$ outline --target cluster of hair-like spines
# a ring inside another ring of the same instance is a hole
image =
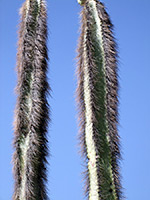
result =
[[[80,140],[81,148],[86,161],[87,168],[86,173],[86,196],[91,200],[122,200],[122,189],[120,181],[119,167],[120,153],[119,147],[120,147],[117,127],[118,125],[118,85],[117,62],[117,53],[115,40],[113,34],[113,26],[103,4],[96,0],[85,0],[81,14],[82,19],[81,24],[81,33],[78,51],[78,63],[77,76],[78,80],[77,93],[77,100],[79,112]]]
[[[84,80],[84,76],[83,65],[84,67],[83,58],[83,50],[85,30],[85,21],[84,16],[81,12],[81,35],[79,39],[78,52],[77,61],[78,59],[78,66],[76,71],[77,79],[78,79],[77,82],[76,96],[76,100],[78,108],[78,120],[79,128],[80,128],[78,137],[80,145],[80,152],[83,159],[84,157],[84,162],[88,161],[87,160],[87,152],[85,146],[86,148],[86,143],[84,135],[85,133],[85,111],[84,92],[84,88],[83,84]],[[85,182],[84,187],[85,185],[84,192],[85,190],[85,194],[87,197],[89,190],[89,181],[88,170],[87,170],[83,173],[84,177],[83,178]]]
[[[47,61],[48,59],[46,43],[47,39],[47,23],[46,6],[44,0],[36,1],[38,0],[26,0],[26,1],[21,9],[21,16],[22,16],[20,25],[19,38],[17,62],[18,82],[16,90],[18,95],[15,113],[15,137],[14,142],[15,152],[13,158],[14,168],[15,186],[13,200],[48,200],[46,189],[46,165],[47,163],[46,158],[48,154],[47,143],[47,139],[46,135],[48,126],[49,114],[49,108],[47,100],[47,95],[49,91],[49,88],[47,80]]]

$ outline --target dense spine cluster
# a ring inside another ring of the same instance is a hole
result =
[[[47,63],[48,59],[46,43],[47,39],[47,23],[46,4],[44,0],[26,0],[20,11],[21,16],[21,20],[19,32],[19,38],[17,60],[18,83],[16,90],[18,95],[15,113],[15,124],[14,122],[15,135],[14,142],[15,152],[13,156],[14,169],[15,185],[13,200],[47,200],[46,188],[45,184],[46,180],[46,158],[48,154],[46,133],[47,131],[49,116],[49,111],[47,99],[47,95],[49,91],[49,88],[47,80]]]
[[[89,200],[122,200],[122,195],[119,171],[119,161],[121,157],[119,147],[119,139],[117,127],[118,123],[118,85],[117,62],[117,56],[116,45],[113,33],[113,26],[103,4],[97,0],[87,0],[83,1],[77,0],[83,7],[81,14],[82,21],[81,22],[81,33],[78,50],[78,61],[77,76],[78,80],[77,93],[77,99],[79,111],[80,138],[80,142],[82,149],[82,153],[85,158],[86,165],[87,165],[85,189],[86,194]]]

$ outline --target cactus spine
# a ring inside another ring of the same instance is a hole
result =
[[[79,111],[80,141],[83,156],[84,156],[87,164],[85,192],[89,200],[118,200],[122,199],[122,194],[119,171],[119,161],[121,157],[119,147],[119,137],[117,128],[118,122],[118,85],[117,62],[117,56],[116,45],[113,33],[113,26],[103,4],[97,0],[77,0],[83,7],[81,14],[81,33],[78,50],[78,60],[77,77],[78,81],[77,92],[77,99]]]
[[[26,0],[20,11],[21,16],[21,20],[19,32],[19,38],[17,60],[18,83],[16,89],[18,96],[15,112],[14,133],[15,131],[14,145],[15,151],[13,156],[15,185],[13,200],[46,200],[48,199],[46,191],[46,158],[48,154],[46,134],[47,130],[49,116],[49,112],[47,99],[47,95],[49,91],[49,88],[47,80],[47,60],[48,60],[46,43],[47,39],[47,23],[46,4],[45,0]]]

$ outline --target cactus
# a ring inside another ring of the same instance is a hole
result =
[[[47,161],[46,158],[48,154],[47,141],[47,132],[49,116],[49,108],[47,100],[47,96],[49,92],[49,86],[47,80],[47,63],[48,59],[46,43],[47,39],[47,23],[46,4],[45,0],[26,0],[21,9],[20,10],[21,19],[19,31],[19,36],[17,60],[18,83],[16,89],[18,95],[16,108],[15,110],[14,133],[14,145],[15,151],[13,157],[13,167],[15,182],[13,200],[48,200],[46,189],[46,165]]]
[[[117,51],[115,39],[113,33],[113,26],[106,10],[103,4],[97,0],[77,0],[83,7],[81,14],[81,33],[79,41],[78,52],[77,83],[77,101],[79,112],[79,125],[80,127],[79,136],[81,148],[81,153],[85,160],[86,165],[85,178],[85,194],[89,200],[119,200],[123,198],[119,169],[119,162],[121,158],[120,151],[120,145],[118,131],[118,86]]]

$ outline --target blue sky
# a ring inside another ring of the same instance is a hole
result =
[[[115,26],[115,34],[119,47],[120,103],[120,124],[119,131],[121,138],[123,160],[121,164],[122,181],[124,189],[124,193],[128,200],[148,200],[149,196],[150,186],[149,182],[150,178],[150,147],[149,143],[150,139],[150,119],[149,115],[150,111],[150,83],[149,79],[150,69],[149,65],[150,49],[150,0],[128,0],[124,1],[116,0],[103,0]],[[49,73],[48,75],[53,92],[52,97],[49,101],[51,108],[51,117],[52,121],[49,128],[49,143],[51,155],[49,162],[48,187],[51,200],[64,200],[68,199],[75,200],[83,199],[82,192],[82,176],[81,178],[82,164],[78,153],[77,130],[77,116],[75,102],[75,95],[76,81],[75,76],[76,60],[75,62],[77,41],[79,34],[79,13],[81,9],[75,0],[48,0],[48,14],[49,40],[48,44],[50,61],[49,64]],[[12,1],[0,0],[0,66],[1,70],[0,77],[0,125],[1,129],[0,138],[0,200],[7,200],[11,199],[13,188],[12,168],[11,159],[13,151],[12,145],[13,131],[13,112],[15,105],[16,97],[14,91],[16,83],[16,74],[15,70],[17,41],[17,27],[19,20],[18,11],[23,2],[22,0],[14,0]]]

